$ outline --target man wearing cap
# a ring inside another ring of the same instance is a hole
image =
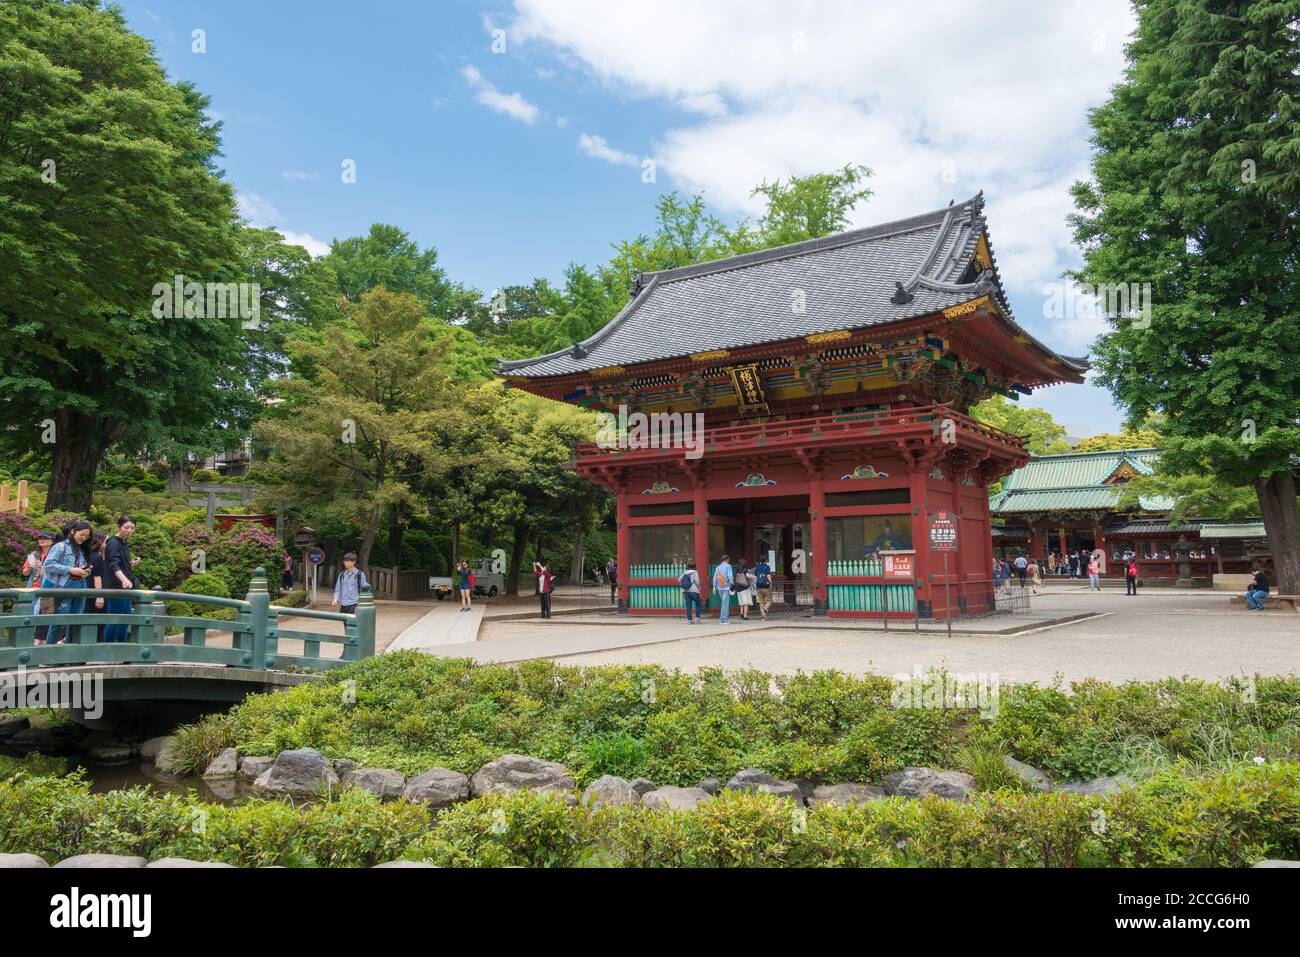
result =
[[[361,588],[369,586],[363,572],[356,568],[357,555],[349,551],[343,557],[344,569],[340,573],[336,582],[332,605],[339,607],[343,614],[355,614]]]

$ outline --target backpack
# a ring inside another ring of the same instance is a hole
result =
[[[734,578],[734,586],[736,590],[743,590],[748,588],[749,584],[748,575],[742,571],[737,573]]]
[[[757,581],[756,583],[758,588],[769,588],[771,584],[770,577],[767,573],[761,573],[757,575]]]
[[[684,592],[689,592],[692,586],[691,572],[687,571],[679,578],[679,585]]]

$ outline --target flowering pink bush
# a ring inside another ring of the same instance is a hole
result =
[[[273,530],[248,523],[241,523],[220,537],[208,552],[208,568],[224,576],[230,584],[232,596],[242,598],[247,592],[252,572],[257,567],[264,567],[273,582],[278,576],[283,564],[284,551]]]
[[[0,517],[0,587],[5,588],[22,587],[26,582],[20,571],[21,565],[26,555],[35,548],[34,535],[38,528],[30,522],[32,517],[18,515],[14,513],[2,513]]]

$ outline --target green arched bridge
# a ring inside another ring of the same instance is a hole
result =
[[[216,700],[241,698],[247,692],[294,682],[284,674],[335,668],[375,654],[375,607],[369,588],[363,589],[354,614],[272,606],[264,568],[255,569],[247,597],[241,600],[160,591],[63,588],[0,590],[0,674],[50,667],[91,669],[99,665],[128,665],[136,667],[115,671],[124,682],[133,677],[138,683],[128,696],[139,697],[179,697]],[[40,598],[46,598],[130,598],[133,606],[131,614],[37,614]],[[168,602],[234,609],[233,620],[172,615],[167,612]],[[342,633],[323,633],[281,626],[289,618],[342,623]],[[109,625],[126,625],[128,638],[123,642],[100,641],[100,628]],[[37,644],[40,636],[52,636],[65,625],[66,642]],[[212,682],[228,685],[226,689],[199,686]]]

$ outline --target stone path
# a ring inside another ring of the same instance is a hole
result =
[[[484,616],[483,604],[475,604],[468,613],[462,611],[459,603],[454,604],[448,601],[437,602],[421,617],[401,631],[383,650],[389,652],[404,650],[425,651],[443,646],[464,644],[475,641]]]

